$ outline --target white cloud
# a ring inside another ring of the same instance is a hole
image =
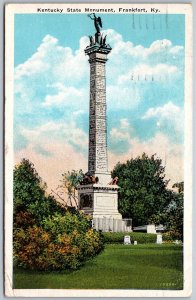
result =
[[[128,128],[130,124],[129,123],[128,119],[124,118],[120,120],[120,127],[123,128]]]
[[[113,49],[111,54],[109,55],[114,56],[115,56],[120,53],[124,55],[126,54],[135,58],[140,58],[140,62],[143,58],[143,60],[149,59],[148,58],[156,55],[159,54],[167,53],[169,60],[169,56],[173,57],[171,56],[175,53],[176,55],[184,50],[183,46],[174,46],[171,41],[166,39],[154,41],[149,47],[145,47],[141,45],[135,45],[131,42],[129,41],[125,42],[120,34],[111,29],[107,30],[103,32],[108,35],[107,39],[110,43],[111,44]]]
[[[43,73],[47,72],[50,66],[47,62],[48,55],[50,51],[47,50],[50,49],[54,49],[58,42],[59,41],[55,38],[49,35],[47,35],[42,41],[42,43],[38,48],[35,54],[24,63],[17,66],[15,70],[15,79],[17,80],[23,77],[28,77],[38,73]]]
[[[184,112],[182,108],[174,104],[170,101],[169,102],[162,106],[157,107],[155,108],[153,107],[148,109],[142,118],[144,120],[155,120],[157,125],[158,131],[163,132],[168,135],[169,138],[170,136],[171,142],[174,138],[175,142],[176,142],[181,144],[183,140],[184,134]]]
[[[84,88],[88,83],[88,61],[84,54],[84,49],[87,44],[87,38],[81,38],[80,43],[80,48],[74,53],[70,47],[61,47],[57,39],[49,35],[47,35],[42,41],[36,52],[24,63],[19,65],[15,69],[15,95],[16,111],[18,114],[27,113],[34,113],[37,108],[37,110],[46,109],[41,107],[44,102],[45,107],[57,106],[64,104],[72,107],[73,103],[84,106],[88,100],[86,98],[88,94]]]
[[[174,104],[170,101],[161,107],[153,108],[149,108],[142,118],[143,119],[154,119],[158,120],[157,123],[158,127],[162,126],[166,126],[169,124],[168,123],[172,125],[173,129],[178,133],[183,134],[184,126],[184,113],[182,108]]]
[[[85,37],[81,38],[80,42],[80,46],[79,50],[74,53],[70,47],[65,47],[59,46],[58,39],[54,38],[53,36],[47,35],[42,41],[41,45],[38,47],[37,51],[33,54],[31,58],[24,63],[17,66],[15,72],[15,80],[19,79],[23,77],[28,77],[37,74],[41,74],[52,79],[55,77],[55,79],[57,78],[61,81],[68,79],[80,79],[84,74],[86,70],[87,66],[86,59],[84,53],[84,49],[88,43],[88,39]]]
[[[51,95],[46,95],[45,99],[44,100],[43,106],[57,106],[61,105],[62,107],[68,105],[70,106],[70,102],[71,100],[74,101],[76,105],[76,107],[78,103],[82,101],[81,100],[85,99],[85,93],[83,89],[77,89],[74,87],[64,87],[64,86],[59,84],[60,86],[58,91],[57,94]],[[73,102],[72,103],[73,106]]]
[[[154,108],[149,108],[148,110],[142,118],[143,119],[148,119],[154,117],[158,117],[166,119],[172,119],[174,117],[179,116],[181,115],[181,111],[180,107],[179,107],[175,105],[171,102],[169,102],[164,105],[165,106]]]
[[[107,98],[108,108],[109,110],[124,109],[133,110],[140,102],[140,94],[138,89],[137,88],[137,87],[129,85],[109,85],[107,88]]]
[[[110,134],[111,138],[117,140],[117,141],[121,140],[125,140],[128,141],[130,137],[129,133],[125,131],[123,131],[120,129],[116,128],[112,128],[110,132]]]
[[[36,149],[36,145],[42,148],[43,150],[48,151],[46,145],[48,145],[58,142],[56,143],[63,142],[72,145],[76,149],[80,149],[81,152],[86,152],[88,145],[88,137],[86,133],[81,129],[76,127],[76,123],[73,121],[69,123],[49,122],[39,127],[36,127],[32,129],[22,128],[20,130],[22,135],[29,141],[29,145],[30,145]]]

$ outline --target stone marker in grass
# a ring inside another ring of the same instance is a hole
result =
[[[124,245],[130,245],[131,244],[131,240],[130,236],[124,236]]]
[[[155,243],[159,244],[162,244],[162,235],[161,234],[157,234],[157,242]]]

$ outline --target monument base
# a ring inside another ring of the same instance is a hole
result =
[[[84,213],[92,216],[92,227],[98,231],[100,230],[104,232],[132,232],[132,219],[122,219],[122,215],[118,211],[118,191],[119,187],[116,185],[106,185],[104,186],[100,184],[89,184],[85,185],[78,185],[79,205],[79,209],[83,211]]]
[[[118,191],[119,187],[116,185],[109,185],[93,184],[89,184],[87,185],[79,185],[78,187],[79,203],[79,209],[84,211],[84,213],[92,215],[93,219],[96,218],[105,218],[122,219],[122,215],[118,212]]]

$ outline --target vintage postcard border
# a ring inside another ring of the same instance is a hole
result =
[[[26,290],[12,289],[13,264],[12,263],[12,238],[13,192],[12,194],[13,186],[13,130],[12,126],[13,122],[13,86],[14,52],[14,13],[37,13],[37,7],[49,8],[60,7],[65,8],[70,7],[75,8],[80,7],[84,7],[84,4],[45,4],[8,4],[6,7],[6,13],[5,36],[6,45],[5,60],[6,64],[5,77],[6,86],[5,91],[5,179],[5,292],[7,296],[42,297],[125,297],[169,297],[183,297],[190,296],[192,284],[191,274],[192,274],[192,182],[192,75],[192,12],[191,5],[185,4],[120,4],[120,7],[145,7],[150,8],[151,6],[160,9],[161,13],[182,13],[186,15],[185,36],[186,34],[185,45],[185,143],[184,169],[185,177],[185,200],[186,205],[184,215],[184,225],[190,229],[185,232],[184,243],[184,289],[180,291],[152,290],[46,290]],[[119,7],[119,4],[93,4],[85,4],[89,7],[95,7],[99,8],[108,7]]]

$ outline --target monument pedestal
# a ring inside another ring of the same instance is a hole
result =
[[[94,184],[91,184],[87,185],[78,185],[79,201],[80,209],[84,211],[87,214],[91,214],[93,218],[93,219],[98,218],[103,218],[122,219],[122,215],[118,212],[118,188],[120,188],[116,185],[106,185]]]

